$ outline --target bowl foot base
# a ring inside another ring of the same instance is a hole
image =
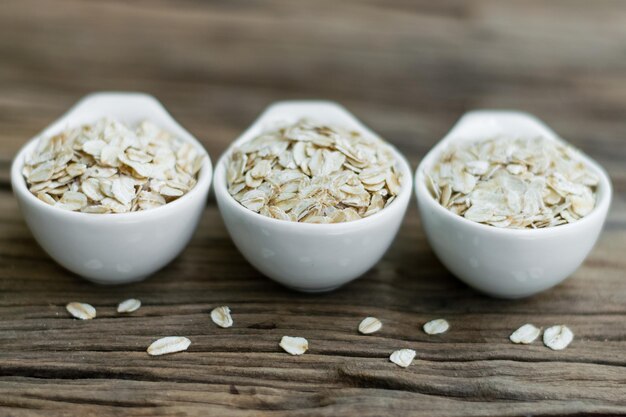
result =
[[[340,285],[334,285],[336,286],[332,286],[320,288],[306,288],[291,286],[286,286],[291,289],[299,292],[310,293],[323,293],[333,291],[342,286]]]
[[[99,279],[89,278],[81,276],[81,278],[98,285],[108,286],[117,285],[123,285],[130,284],[142,281],[149,277],[151,275],[144,275],[146,276],[135,277],[128,279],[118,280],[120,281],[105,279]]]

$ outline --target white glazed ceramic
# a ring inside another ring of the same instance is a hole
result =
[[[475,141],[496,136],[532,137],[541,136],[551,140],[563,142],[555,133],[535,117],[524,113],[508,111],[476,111],[465,114],[448,134],[425,157],[416,171],[415,186],[418,204],[423,226],[433,250],[444,265],[455,275],[469,285],[492,296],[507,298],[518,298],[532,295],[558,284],[572,274],[582,263],[593,247],[602,229],[610,205],[612,190],[609,178],[603,168],[588,157],[584,157],[584,163],[600,177],[597,205],[592,213],[575,223],[550,228],[531,230],[504,229],[472,222],[445,209],[431,196],[426,187],[425,174],[438,159],[443,149],[453,142]]]
[[[25,220],[37,241],[46,252],[62,266],[89,280],[104,284],[117,284],[141,280],[160,269],[172,260],[185,248],[196,228],[204,208],[211,183],[212,173],[211,161],[200,143],[174,120],[158,101],[152,96],[136,93],[96,93],[82,99],[64,115],[27,143],[15,157],[11,171],[12,186]],[[39,200],[29,192],[21,172],[25,158],[34,148],[39,137],[56,134],[67,128],[95,121],[105,115],[132,126],[144,120],[148,120],[179,137],[194,144],[206,157],[200,172],[198,183],[191,191],[179,199],[164,206],[146,211],[118,214],[90,214],[68,211],[51,206]]]
[[[272,219],[246,209],[233,199],[227,190],[225,168],[232,148],[252,139],[268,129],[283,123],[294,123],[303,118],[356,130],[367,136],[377,136],[344,108],[333,102],[319,101],[287,101],[273,104],[259,117],[253,125],[240,136],[222,156],[216,166],[214,177],[214,189],[221,214],[233,241],[247,260],[265,275],[293,289],[309,292],[330,291],[360,276],[376,264],[386,251],[397,233],[407,208],[412,190],[412,177],[409,165],[403,156],[394,148],[394,153],[398,161],[403,178],[401,190],[395,201],[382,211],[367,218],[351,222],[335,224],[308,224]]]

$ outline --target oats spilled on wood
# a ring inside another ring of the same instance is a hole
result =
[[[120,313],[130,313],[138,310],[141,306],[141,301],[137,299],[127,299],[127,300],[120,302],[117,307],[117,312]]]
[[[204,158],[203,153],[193,145],[146,121],[142,122],[133,130],[119,122],[105,118],[90,124],[68,129],[56,135],[41,138],[33,152],[27,157],[22,171],[31,193],[46,203],[66,210],[97,214],[134,212],[161,206],[179,198],[194,187]]]
[[[556,325],[546,329],[544,332],[543,339],[544,345],[548,347],[553,350],[563,350],[573,341],[574,335],[572,331],[568,327],[564,325]]]
[[[444,319],[435,319],[424,324],[423,327],[424,332],[430,335],[433,335],[445,333],[450,327],[448,322]]]
[[[92,305],[85,303],[75,302],[71,302],[66,305],[66,310],[74,317],[81,320],[88,320],[92,319],[96,317],[96,309]]]
[[[378,319],[374,317],[367,317],[362,320],[358,327],[358,331],[363,334],[370,334],[374,333],[378,331],[382,328],[382,322]]]
[[[465,143],[448,147],[430,172],[426,172],[428,188],[433,196],[443,207],[469,220],[501,228],[530,229],[551,227],[574,222],[589,214],[596,205],[596,194],[599,178],[584,163],[581,153],[570,146],[540,137],[529,139],[498,137],[481,141]]]
[[[210,314],[213,322],[217,325],[223,328],[227,328],[233,326],[233,320],[230,313],[231,309],[227,306],[221,306],[213,309]]]
[[[509,338],[513,343],[520,344],[530,344],[534,342],[538,338],[541,333],[541,329],[536,327],[531,324],[525,324],[512,333]]]
[[[292,355],[302,355],[307,351],[309,347],[307,339],[301,337],[297,337],[283,336],[280,342],[280,347],[288,353]]]
[[[301,120],[296,124],[264,133],[233,150],[227,166],[227,182],[229,193],[241,204],[248,209],[271,218],[296,222],[317,223],[336,223],[353,221],[375,214],[389,205],[400,191],[401,178],[398,163],[390,146],[378,137],[367,137],[357,132]]]
[[[152,356],[159,356],[161,355],[179,352],[187,350],[191,343],[191,342],[188,338],[179,336],[171,336],[167,337],[164,337],[153,342],[147,349],[147,353]]]
[[[393,352],[390,356],[390,361],[399,366],[405,368],[409,366],[412,362],[416,355],[415,351],[411,349],[401,349]]]

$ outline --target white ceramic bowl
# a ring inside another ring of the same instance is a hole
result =
[[[282,123],[294,123],[304,117],[320,122],[356,130],[367,136],[377,136],[360,122],[344,108],[332,102],[318,101],[288,101],[275,103],[266,110],[249,129],[240,136],[222,156],[216,166],[214,177],[214,189],[221,214],[233,241],[245,258],[263,274],[293,289],[308,292],[318,292],[332,290],[360,276],[377,263],[391,244],[401,224],[409,202],[412,189],[412,174],[408,163],[398,151],[393,149],[403,177],[401,191],[395,200],[384,210],[367,218],[345,223],[331,224],[308,224],[272,219],[251,211],[241,205],[227,192],[226,167],[232,148],[252,139],[268,129]]]
[[[595,210],[577,222],[550,228],[531,230],[503,229],[470,221],[443,208],[429,193],[425,181],[425,174],[439,158],[443,149],[453,142],[474,141],[501,135],[519,137],[532,137],[541,136],[551,140],[563,142],[555,133],[535,117],[524,113],[507,111],[476,111],[465,114],[448,134],[424,158],[416,171],[415,186],[419,210],[426,235],[434,251],[443,264],[455,275],[470,286],[493,296],[505,298],[518,298],[532,295],[556,285],[572,274],[582,263],[593,247],[602,229],[610,205],[612,190],[608,176],[602,167],[588,157],[584,157],[584,162],[600,179]]]
[[[96,93],[82,99],[64,115],[31,140],[22,148],[14,159],[11,171],[12,187],[26,222],[37,241],[46,252],[62,266],[89,280],[104,284],[117,284],[141,280],[163,267],[177,256],[186,246],[195,230],[205,206],[212,178],[211,162],[202,145],[173,119],[156,99],[148,95],[135,93]],[[206,155],[196,186],[183,197],[164,206],[146,211],[118,214],[90,214],[67,211],[44,203],[30,193],[21,172],[25,158],[34,148],[39,137],[56,134],[67,128],[95,121],[105,115],[132,126],[144,120],[149,120],[164,129],[193,144]]]

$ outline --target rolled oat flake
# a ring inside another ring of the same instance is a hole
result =
[[[74,317],[81,320],[88,320],[92,319],[96,317],[96,309],[92,306],[90,304],[77,302],[71,302],[66,305],[66,310]]]
[[[435,319],[424,324],[423,327],[424,332],[430,335],[434,335],[444,333],[449,329],[449,323],[444,319]]]
[[[393,352],[390,356],[390,361],[399,366],[405,368],[409,366],[412,362],[417,353],[411,349],[401,349]]]
[[[185,337],[175,336],[169,336],[157,340],[150,345],[147,349],[147,353],[152,356],[159,356],[161,355],[179,352],[187,350],[191,343],[189,339]]]
[[[292,355],[301,355],[305,353],[308,349],[308,343],[307,339],[300,337],[283,336],[280,342],[279,346],[288,353]]]
[[[572,331],[568,327],[564,325],[556,325],[551,327],[550,327],[544,331],[543,340],[544,344],[548,347],[553,350],[563,350],[573,341],[574,335]]]
[[[219,306],[221,307],[214,308],[211,312],[211,318],[214,323],[219,326],[223,328],[227,328],[233,326],[233,320],[230,314],[230,308],[227,306]]]
[[[130,299],[123,301],[118,304],[117,311],[119,313],[130,313],[138,310],[141,306],[141,301],[137,299]]]
[[[359,332],[363,334],[370,334],[374,333],[378,331],[382,328],[382,322],[378,319],[374,317],[367,317],[361,321],[358,328]]]
[[[520,344],[529,344],[535,341],[539,336],[542,330],[531,324],[525,324],[512,333],[509,338],[513,343]]]

